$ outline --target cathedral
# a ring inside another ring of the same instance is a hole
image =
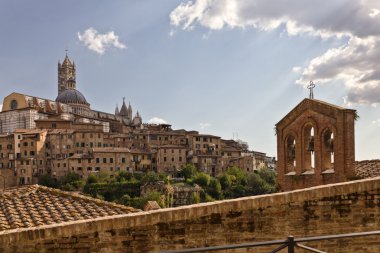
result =
[[[76,78],[76,66],[74,62],[70,60],[67,53],[62,63],[58,61],[58,94],[55,100],[46,99],[14,92],[4,98],[2,111],[0,113],[0,133],[9,133],[13,132],[17,129],[31,129],[36,128],[36,121],[42,121],[57,120],[70,121],[74,123],[89,123],[103,125],[103,132],[118,132],[125,128],[138,128],[143,127],[142,122],[142,118],[139,112],[132,116],[132,108],[130,104],[126,107],[125,98],[123,98],[123,103],[120,112],[117,106],[114,114],[93,110],[91,109],[90,104],[82,93],[77,89]]]

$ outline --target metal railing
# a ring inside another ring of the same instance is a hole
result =
[[[231,245],[215,246],[199,248],[193,248],[177,250],[169,251],[162,251],[158,253],[184,253],[201,252],[216,251],[237,249],[246,248],[250,248],[268,246],[279,246],[268,253],[274,253],[286,248],[288,249],[288,253],[294,253],[296,247],[301,248],[307,251],[318,253],[328,253],[302,244],[301,243],[318,241],[339,239],[346,238],[350,238],[368,236],[376,236],[380,235],[380,231],[375,231],[343,234],[329,235],[312,237],[298,238],[294,238],[293,236],[289,236],[286,240],[276,240],[260,242],[239,244]],[[379,244],[380,247],[380,241]]]

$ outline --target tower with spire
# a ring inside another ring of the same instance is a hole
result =
[[[128,112],[128,118],[131,119],[132,119],[132,108],[130,103],[129,101],[129,105],[127,110]]]
[[[64,90],[69,89],[76,89],[76,67],[74,62],[75,61],[71,62],[68,56],[67,49],[66,51],[66,55],[64,60],[61,65],[60,60],[58,63],[58,95],[60,95]]]
[[[115,112],[115,116],[116,116],[120,117],[125,124],[129,125],[138,126],[142,124],[142,118],[139,112],[137,111],[136,115],[133,117],[133,113],[131,103],[130,105],[130,101],[127,107],[125,100],[125,97],[123,97],[123,101],[120,110],[119,109],[118,105],[116,105]]]

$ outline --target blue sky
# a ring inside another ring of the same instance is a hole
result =
[[[262,151],[272,156],[276,156],[276,139],[273,128],[280,119],[304,98],[308,96],[306,85],[312,79],[317,85],[314,97],[331,103],[357,109],[361,119],[356,124],[356,160],[380,158],[380,126],[380,68],[378,60],[380,55],[380,37],[378,29],[380,21],[380,5],[375,1],[358,1],[354,3],[347,0],[319,1],[296,0],[290,1],[199,0],[190,2],[174,0],[114,1],[47,1],[28,1],[6,0],[0,2],[0,96],[3,97],[14,91],[52,99],[57,96],[57,62],[64,59],[66,48],[77,66],[77,87],[86,97],[93,109],[113,112],[117,102],[121,106],[122,97],[131,102],[135,113],[137,108],[146,122],[156,117],[171,123],[174,128],[183,128],[218,135],[224,138],[233,138],[233,133],[250,144],[251,149]]]

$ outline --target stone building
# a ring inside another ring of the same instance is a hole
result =
[[[132,119],[132,106],[126,107],[124,102],[120,113],[116,115],[109,113],[92,110],[84,95],[77,89],[76,78],[76,65],[71,61],[67,55],[62,63],[58,62],[58,94],[55,100],[51,100],[29,95],[14,92],[4,98],[2,111],[0,113],[0,133],[10,133],[18,129],[32,129],[36,127],[36,120],[65,120],[80,123],[90,123],[102,125],[105,133],[107,132],[125,127],[131,127],[138,128],[142,126],[142,117],[138,111]],[[53,125],[52,128],[58,128]]]
[[[300,103],[276,124],[278,163],[277,171],[278,173],[278,185],[281,190],[288,190],[313,186],[323,184],[340,182],[352,179],[355,175],[354,163],[355,159],[354,124],[356,116],[356,111],[344,108],[314,99],[305,99]]]
[[[175,177],[186,163],[194,163],[200,171],[216,176],[231,166],[240,166],[245,170],[252,172],[258,167],[254,162],[259,160],[256,155],[249,157],[242,157],[247,150],[247,144],[241,141],[225,140],[220,137],[182,129],[173,130],[169,124],[156,125],[152,124],[143,124],[141,114],[137,111],[134,117],[131,103],[127,105],[124,97],[120,111],[117,105],[114,114],[92,110],[89,103],[83,94],[77,88],[75,63],[66,55],[64,61],[58,64],[58,93],[55,101],[51,100],[14,92],[4,98],[2,111],[0,113],[0,180],[4,179],[4,187],[37,183],[40,176],[47,173],[57,180],[61,179],[69,172],[76,172],[85,180],[91,172],[96,174],[104,172],[111,176],[120,171],[135,173],[144,173],[150,171],[161,172]]]

